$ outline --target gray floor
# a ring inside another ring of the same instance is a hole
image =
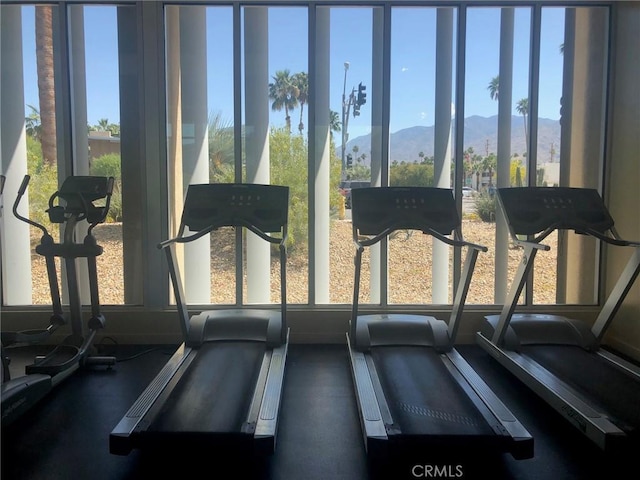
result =
[[[377,458],[368,460],[364,450],[346,350],[344,345],[290,345],[277,447],[274,456],[262,461],[243,455],[233,458],[218,458],[214,453],[176,452],[168,458],[154,458],[136,450],[127,456],[110,455],[108,448],[109,433],[173,352],[173,347],[109,347],[121,360],[113,370],[81,371],[64,382],[28,414],[2,433],[2,479],[77,479],[81,480],[166,478],[167,468],[177,468],[184,473],[206,471],[205,478],[253,478],[287,480],[341,479],[356,480],[371,478],[407,479],[414,478],[505,478],[538,480],[614,478],[615,472],[624,468],[621,459],[606,457],[533,394],[510,376],[477,346],[460,346],[459,350],[535,437],[535,458],[517,461],[508,456],[475,459],[474,469],[458,468],[457,453],[439,465],[426,455],[422,458],[399,459],[383,465]],[[21,369],[21,360],[31,352],[12,352],[15,370]]]

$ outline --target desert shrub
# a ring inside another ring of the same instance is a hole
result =
[[[495,222],[496,208],[496,200],[495,195],[492,195],[486,192],[482,192],[476,196],[475,211],[478,216],[482,221],[487,222]]]
[[[27,217],[43,225],[50,231],[52,231],[52,226],[47,211],[49,207],[49,199],[52,194],[56,192],[58,188],[57,167],[44,162],[42,157],[41,142],[31,136],[27,136],[27,172],[31,176],[27,192],[29,209]],[[22,198],[22,205],[26,204],[26,199]],[[25,215],[25,210],[21,210],[22,214]]]
[[[109,212],[106,220],[113,222],[121,222],[123,218],[122,191],[121,164],[121,158],[119,154],[108,154],[97,158],[92,161],[90,169],[90,174],[95,176],[114,177],[114,183]]]
[[[416,163],[404,163],[393,164],[390,169],[390,185],[397,186],[433,186],[434,180],[434,168],[432,164]]]

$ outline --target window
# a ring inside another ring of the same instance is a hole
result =
[[[115,185],[107,221],[93,230],[98,242],[105,247],[105,253],[98,257],[98,275],[102,279],[101,303],[124,304],[124,286],[122,246],[123,214],[120,139],[117,23],[115,6],[69,6],[65,16],[69,26],[67,35],[60,36],[59,22],[63,12],[57,5],[2,5],[3,45],[19,45],[8,57],[3,54],[3,71],[10,72],[11,80],[2,87],[12,92],[3,94],[3,156],[2,173],[6,176],[5,203],[13,204],[24,175],[30,175],[29,187],[20,204],[22,215],[42,224],[58,241],[62,226],[50,223],[47,211],[49,199],[68,175],[87,175],[114,176]],[[16,219],[8,210],[4,218],[3,238],[4,276],[12,280],[3,282],[5,305],[51,304],[51,296],[44,258],[33,252],[43,232]],[[64,302],[66,295],[66,281],[63,268],[57,258],[58,274]],[[87,269],[82,267],[78,269],[81,286],[87,283]],[[70,103],[59,95],[67,83]],[[82,288],[83,302],[89,304],[89,291]],[[79,226],[78,235],[81,241],[83,227]],[[71,65],[67,71],[62,65]]]
[[[48,193],[69,173],[119,176],[110,221],[95,231],[106,250],[99,266],[102,302],[159,308],[171,303],[165,264],[155,245],[175,232],[186,187],[193,182],[248,182],[284,184],[291,188],[288,301],[308,307],[351,304],[353,287],[353,252],[347,189],[365,185],[428,185],[454,189],[467,239],[490,247],[480,258],[467,300],[476,305],[502,302],[521,252],[513,248],[495,202],[495,188],[528,185],[603,187],[610,17],[608,6],[551,6],[534,1],[513,6],[418,2],[331,3],[233,2],[207,4],[177,1],[90,5],[55,2],[48,5],[2,4],[2,173],[8,177],[3,203],[12,204],[24,173],[32,174],[29,215],[43,215]],[[231,230],[221,230],[183,250],[187,300],[191,304],[259,304],[279,301],[268,250]],[[362,291],[373,305],[450,304],[463,259],[436,242],[431,247],[431,258],[413,259],[410,247],[420,234],[395,237],[371,252]],[[597,303],[599,256],[595,243],[572,234],[550,236],[552,251],[539,255],[533,277],[520,301],[526,304],[590,304]],[[38,236],[4,209],[2,236],[3,305],[49,304],[47,284],[40,279],[41,261],[30,254]],[[43,74],[35,52],[40,12],[50,11],[50,70]],[[44,86],[35,80],[54,80],[53,117],[47,117]],[[427,272],[424,284],[410,286],[406,279]],[[44,128],[54,126],[53,145],[44,144]],[[212,251],[224,253],[210,261]],[[48,147],[57,159],[49,162]]]

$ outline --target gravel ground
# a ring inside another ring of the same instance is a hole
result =
[[[398,232],[389,241],[389,303],[432,303],[431,292],[431,238],[416,232]],[[354,249],[350,220],[337,220],[332,223],[330,237],[330,303],[351,304],[353,288],[353,259]],[[95,228],[95,234],[99,244],[104,247],[104,253],[98,259],[100,298],[102,304],[122,304],[124,300],[123,284],[121,224],[104,224]],[[479,254],[467,300],[467,304],[492,304],[494,284],[494,239],[495,225],[475,220],[463,220],[463,235],[469,241],[487,246],[488,252]],[[212,234],[212,253],[221,253],[212,259],[212,303],[228,303],[234,301],[235,286],[233,268],[234,263],[233,234],[231,229],[224,229],[218,233]],[[551,252],[541,252],[536,259],[535,282],[535,303],[554,303],[555,282],[556,236],[552,235],[546,241],[551,247]],[[307,303],[307,262],[304,254],[291,252],[287,265],[287,299],[289,303]],[[32,262],[33,304],[51,304],[50,295],[44,260],[33,251]],[[521,258],[522,249],[510,247],[508,266],[510,281]],[[278,264],[274,255],[272,265],[272,301],[279,302]],[[368,254],[364,255],[361,300],[368,301]],[[33,246],[39,242],[39,237],[35,231],[32,240]]]

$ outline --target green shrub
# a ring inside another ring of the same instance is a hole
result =
[[[272,184],[289,186],[289,215],[287,248],[291,250],[303,248],[308,244],[308,236],[307,232],[308,214],[307,163],[307,147],[303,137],[291,135],[284,129],[272,129],[269,142],[271,166],[270,175]]]
[[[121,166],[121,158],[119,154],[108,154],[97,158],[92,161],[90,169],[90,174],[95,176],[114,177],[114,183],[109,212],[106,220],[113,222],[121,222],[123,218],[122,191]]]
[[[47,211],[49,207],[49,199],[58,189],[57,167],[46,164],[39,166],[38,172],[30,173],[31,177],[28,189],[29,207],[29,218],[34,221],[43,225],[51,232],[54,232]]]
[[[496,200],[495,195],[491,195],[486,192],[482,192],[476,196],[475,211],[480,219],[485,222],[495,222],[496,210]]]
[[[429,164],[409,163],[401,162],[403,163],[394,163],[390,169],[390,185],[397,186],[433,186],[434,182],[434,166]]]

